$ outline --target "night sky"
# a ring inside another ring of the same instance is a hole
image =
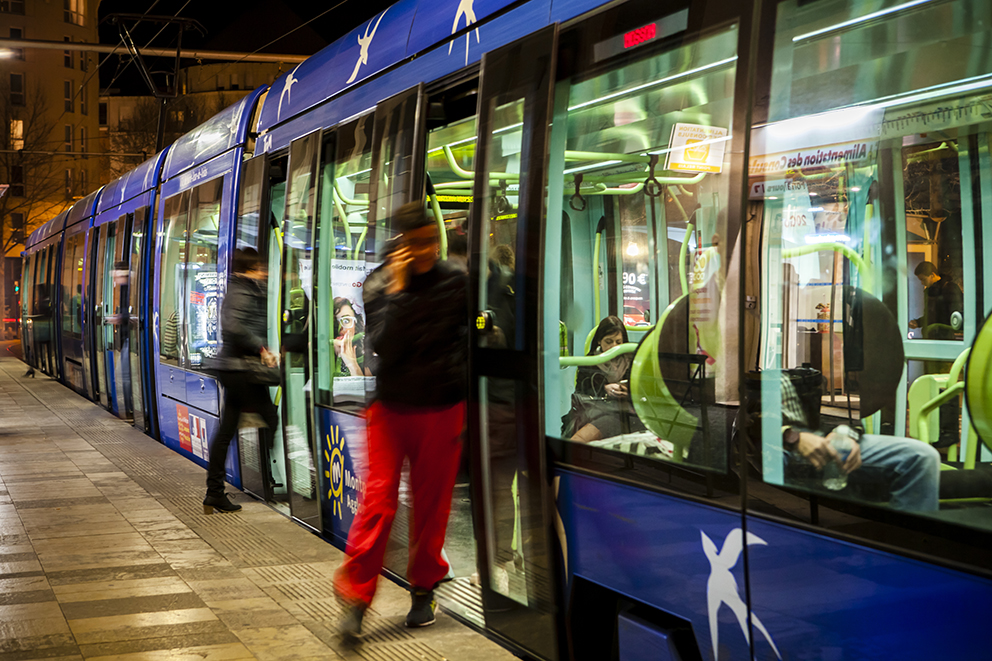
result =
[[[313,54],[374,15],[393,4],[397,0],[347,0],[320,18],[287,36],[288,32],[337,4],[334,0],[317,3],[301,0],[246,0],[235,2],[209,0],[101,0],[99,8],[101,44],[120,44],[117,26],[106,20],[107,15],[119,13],[177,16],[198,20],[207,33],[203,36],[191,29],[182,34],[183,48],[248,52],[261,48],[265,53]],[[125,94],[149,94],[134,65],[122,68],[129,58],[125,50],[123,59],[112,55],[100,69],[101,88],[105,88],[112,82],[113,89]],[[152,47],[171,48],[177,44],[178,32],[176,26],[166,26],[160,35],[154,36],[164,26],[147,22],[137,25],[131,20],[126,24],[139,48],[151,41]],[[147,63],[153,71],[171,69],[173,61],[151,57]]]

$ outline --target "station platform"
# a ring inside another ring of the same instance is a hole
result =
[[[411,631],[402,625],[409,603],[408,592],[383,577],[366,621],[364,642],[353,648],[342,644],[335,632],[341,610],[332,593],[330,578],[344,554],[266,505],[230,488],[244,510],[231,514],[203,515],[204,470],[48,377],[24,378],[25,366],[4,347],[0,352],[0,661],[29,659],[114,661],[195,659],[210,661],[312,659],[499,661],[516,658],[509,651],[440,611],[435,626]]]

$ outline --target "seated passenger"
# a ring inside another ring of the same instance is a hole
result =
[[[634,353],[620,354],[605,363],[578,367],[576,387],[572,400],[572,408],[565,420],[565,435],[570,435],[571,440],[585,443],[645,429],[634,411],[630,398],[629,387],[630,372]],[[629,341],[623,322],[617,317],[612,315],[603,319],[597,328],[590,346],[589,356],[599,355]]]
[[[841,468],[850,475],[850,483],[883,484],[889,493],[888,505],[897,510],[922,512],[938,510],[940,455],[932,446],[911,438],[866,434],[861,434]],[[797,390],[788,378],[782,377],[782,403],[783,446],[787,454],[787,461],[807,462],[820,470],[831,461],[841,462],[830,442],[832,432],[825,437],[817,430],[809,429],[805,410]]]

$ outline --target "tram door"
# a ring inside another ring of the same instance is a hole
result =
[[[92,333],[91,371],[93,383],[94,400],[109,410],[110,404],[106,374],[106,355],[107,339],[104,320],[108,313],[105,309],[104,282],[104,275],[106,271],[107,236],[113,227],[112,223],[90,229],[91,262],[94,266],[92,271],[93,277],[91,290],[93,294],[90,299],[90,314]]]
[[[541,332],[538,301],[539,274],[537,261],[526,257],[540,252],[540,220],[543,214],[547,137],[558,26],[553,26],[483,56],[475,164],[474,201],[470,218],[470,308],[477,313],[476,334],[471,344],[469,366],[470,409],[468,427],[473,456],[473,504],[476,515],[479,568],[487,626],[544,659],[557,659],[555,607],[555,563],[549,536],[554,529],[538,387],[540,356],[538,341]],[[504,267],[495,257],[508,246],[517,259]]]
[[[104,275],[104,288],[106,295],[106,306],[109,312],[104,321],[108,345],[107,350],[108,382],[112,381],[111,393],[112,401],[112,410],[120,417],[130,420],[134,412],[131,396],[129,349],[128,322],[127,314],[129,277],[127,259],[130,255],[130,248],[128,239],[131,230],[129,216],[125,215],[120,217],[112,223],[114,234],[120,239],[115,241],[113,247],[108,246],[107,265]]]
[[[133,416],[134,426],[143,431],[148,431],[150,418],[145,412],[145,399],[143,391],[143,371],[141,367],[141,358],[143,351],[142,331],[144,323],[141,294],[143,287],[143,250],[146,239],[147,207],[143,207],[128,215],[129,254],[127,258],[127,266],[128,274],[126,300],[122,300],[122,305],[126,306],[126,341],[123,353],[124,359],[128,361],[129,399],[130,405],[129,414]]]
[[[313,279],[312,234],[317,192],[315,177],[320,144],[319,133],[315,132],[293,142],[289,151],[289,175],[286,190],[285,214],[282,225],[283,252],[281,274],[281,336],[283,387],[282,392],[282,422],[290,508],[293,517],[311,528],[320,530],[320,510],[316,455],[311,430],[311,408],[310,395],[312,391],[309,344],[309,327]]]

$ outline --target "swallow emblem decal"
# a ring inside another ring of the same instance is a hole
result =
[[[458,25],[460,20],[463,15],[465,16],[465,27],[469,27],[477,22],[477,18],[474,9],[474,0],[460,0],[456,13],[451,32],[452,36],[458,29]],[[468,65],[469,46],[471,33],[466,33],[465,38],[466,42],[465,51],[465,65]],[[477,27],[474,31],[476,38],[477,44],[480,43],[479,31]],[[451,54],[454,41],[449,43],[449,55]]]
[[[718,652],[719,634],[718,611],[725,604],[732,610],[746,639],[750,643],[749,629],[747,621],[748,613],[747,607],[740,595],[738,585],[731,571],[736,564],[743,549],[744,534],[740,528],[735,528],[727,535],[722,549],[718,552],[715,544],[704,532],[700,531],[703,549],[711,567],[710,574],[707,584],[707,606],[714,661],[719,661]],[[782,658],[771,636],[758,617],[752,614],[751,622],[755,628],[763,634],[778,658]],[[767,545],[764,540],[749,532],[747,536],[747,544]]]
[[[357,39],[360,47],[360,51],[359,58],[355,65],[353,72],[346,83],[351,83],[355,80],[362,65],[368,63],[368,55],[369,47],[375,35],[378,26],[388,9],[380,14],[373,27],[371,19],[366,29],[364,36],[359,35]]]

